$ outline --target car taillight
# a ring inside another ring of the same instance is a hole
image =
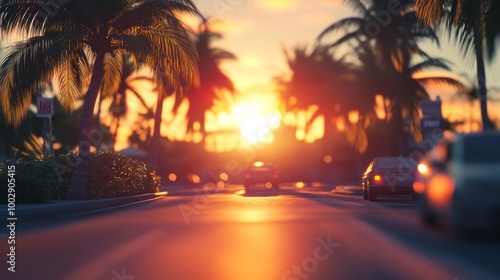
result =
[[[374,175],[374,178],[373,176],[374,183],[378,184],[382,183],[382,176],[380,175]]]
[[[245,176],[246,179],[248,179],[252,176],[248,173],[246,173]]]
[[[276,179],[278,178],[279,174],[280,173],[276,172],[273,174],[273,178]]]
[[[415,183],[414,181],[413,188],[414,192],[419,194],[423,194],[425,191],[425,185],[421,182],[416,181]]]

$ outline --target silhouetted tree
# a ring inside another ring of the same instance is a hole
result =
[[[495,42],[500,30],[500,25],[498,17],[500,10],[500,1],[496,0],[440,0],[434,1],[416,0],[415,8],[419,19],[429,26],[436,26],[444,23],[445,27],[458,39],[460,48],[464,54],[473,52],[475,55],[478,83],[477,81],[483,129],[489,129],[490,125],[488,113],[486,74],[483,49],[485,45],[484,40],[487,34],[487,45],[492,55],[495,53]]]
[[[99,90],[106,92],[116,92],[119,84],[122,66],[120,57],[122,53],[128,53],[142,61],[151,68],[154,80],[161,92],[165,92],[164,87],[177,88],[180,79],[194,84],[198,84],[197,54],[192,42],[180,23],[179,14],[186,13],[200,17],[199,11],[190,0],[161,0],[140,1],[118,0],[103,1],[93,0],[71,0],[62,2],[7,0],[0,2],[0,27],[2,32],[9,33],[20,32],[30,38],[25,41],[19,42],[11,48],[0,70],[1,101],[7,121],[18,125],[24,116],[31,100],[32,94],[45,86],[54,73],[58,73],[61,86],[61,102],[68,107],[75,102],[87,86],[86,79],[90,80],[84,97],[79,148],[80,163],[75,170],[68,192],[68,199],[83,199],[87,197],[87,183],[90,148],[88,135],[91,131],[95,105]],[[45,13],[46,5],[57,8],[58,12],[49,14]]]

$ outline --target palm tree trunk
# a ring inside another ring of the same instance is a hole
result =
[[[383,96],[383,105],[385,117],[385,122],[384,126],[385,132],[385,138],[384,136],[385,142],[384,140],[385,153],[387,156],[391,155],[391,146],[390,142],[391,136],[390,125],[389,114],[389,110],[387,104],[387,100],[385,96]]]
[[[117,151],[115,149],[117,136],[120,125],[120,118],[117,118],[114,132],[113,137],[113,148],[112,146],[113,151]]]
[[[364,129],[364,123],[365,119],[364,114],[360,113],[358,123],[354,124],[357,126],[356,131],[355,141],[354,145],[355,149],[356,165],[356,176],[357,180],[356,182],[357,184],[361,184],[360,178],[361,180],[363,173],[363,154],[360,150],[360,145],[359,133],[360,129]]]
[[[396,150],[394,155],[403,156],[405,155],[407,149],[407,145],[406,140],[404,129],[404,122],[403,118],[401,105],[399,101],[395,99],[392,112],[392,117],[393,121],[392,125],[394,130],[394,134],[396,143],[396,147],[395,145]]]
[[[67,195],[67,199],[76,200],[89,198],[87,189],[90,155],[90,149],[93,141],[89,136],[91,132],[93,121],[94,109],[100,87],[103,77],[103,71],[104,57],[105,53],[101,52],[97,52],[92,74],[92,78],[87,92],[84,98],[84,102],[81,119],[80,130],[80,141],[78,145],[79,152],[78,159],[79,163],[74,170]]]
[[[101,124],[100,118],[101,114],[101,110],[102,104],[103,99],[101,95],[97,96],[99,97],[97,112],[96,119],[96,126],[100,126]]]
[[[326,146],[329,147],[333,138],[334,133],[333,130],[333,123],[332,125],[333,114],[329,111],[325,111],[324,114],[324,138]]]
[[[481,116],[483,130],[487,130],[491,128],[488,114],[487,105],[487,94],[486,77],[484,60],[483,51],[483,47],[482,49],[483,44],[482,37],[480,32],[475,32],[474,38],[475,42],[477,71],[478,87]]]
[[[153,166],[158,167],[158,161],[159,145],[161,136],[160,133],[161,131],[162,115],[164,99],[164,95],[160,93],[159,93],[157,102],[156,107],[154,119],[154,125],[152,141],[150,151],[150,162]]]

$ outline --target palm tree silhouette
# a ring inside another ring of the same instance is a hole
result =
[[[197,54],[194,46],[178,17],[180,13],[187,13],[203,18],[191,0],[151,0],[141,1],[119,0],[100,1],[96,0],[68,0],[63,3],[40,1],[5,0],[0,3],[1,31],[8,34],[19,32],[30,38],[25,41],[19,42],[12,47],[0,69],[0,86],[3,91],[1,102],[8,122],[19,124],[29,106],[33,92],[44,86],[54,74],[58,73],[61,86],[61,101],[69,108],[87,87],[87,92],[84,97],[79,148],[80,163],[75,169],[68,192],[68,199],[85,199],[87,195],[88,168],[91,143],[94,139],[90,137],[95,103],[100,90],[106,95],[117,91],[120,82],[121,62],[121,53],[128,53],[149,66],[153,73],[153,79],[161,92],[180,87],[180,79],[192,84],[198,84]],[[48,4],[53,12],[48,15],[45,11]]]
[[[487,96],[486,74],[483,49],[484,45],[483,41],[486,35],[488,40],[487,46],[489,47],[490,53],[493,56],[495,52],[495,42],[500,30],[500,26],[498,16],[500,9],[500,1],[496,0],[444,0],[434,1],[416,0],[415,5],[418,17],[429,26],[433,25],[436,26],[444,22],[447,29],[451,33],[458,39],[461,50],[466,54],[474,51],[476,63],[478,92],[481,111],[481,117],[483,129],[487,129],[491,128],[488,115]]]
[[[203,23],[199,25],[197,30],[193,32],[195,36],[195,44],[198,52],[199,58],[200,86],[198,88],[187,91],[185,95],[190,104],[187,113],[187,127],[188,131],[194,131],[194,124],[199,123],[199,129],[205,139],[205,112],[213,106],[214,101],[217,97],[217,93],[223,90],[227,90],[231,93],[235,93],[235,88],[229,77],[224,73],[220,67],[220,63],[225,60],[235,60],[236,56],[232,53],[223,49],[212,47],[213,40],[222,39],[222,34],[209,30],[209,25]],[[183,99],[178,99],[173,108],[173,112],[177,113],[180,105]]]
[[[295,47],[291,54],[285,51],[288,66],[292,75],[288,78],[284,77],[278,77],[276,81],[279,88],[278,90],[285,100],[286,110],[306,111],[312,106],[317,106],[317,109],[309,119],[307,125],[310,125],[318,116],[324,116],[324,140],[330,141],[333,134],[334,127],[332,123],[336,116],[345,115],[353,108],[359,108],[360,104],[370,104],[372,101],[364,102],[370,99],[368,95],[360,94],[357,90],[354,80],[356,72],[354,66],[341,59],[337,59],[329,53],[327,48],[316,46],[310,53],[305,47]]]
[[[132,56],[126,54],[122,54],[122,71],[119,85],[117,91],[113,94],[111,102],[109,106],[108,111],[112,119],[111,124],[111,129],[113,129],[113,144],[116,144],[116,139],[121,120],[128,114],[128,109],[130,105],[127,96],[131,93],[146,110],[145,117],[153,118],[154,114],[152,110],[150,109],[142,96],[132,84],[134,81],[145,81],[152,82],[151,77],[141,76],[134,76],[139,69],[139,65]]]
[[[429,67],[434,67],[449,70],[444,61],[432,58],[417,45],[420,40],[426,38],[438,43],[438,39],[433,29],[428,27],[418,20],[415,13],[412,9],[412,1],[401,1],[398,13],[391,14],[389,18],[383,22],[377,21],[377,17],[388,7],[388,1],[374,1],[348,0],[349,5],[361,16],[343,19],[329,26],[318,37],[318,43],[324,40],[327,35],[339,31],[347,31],[337,41],[325,45],[334,50],[345,43],[354,43],[355,52],[361,65],[362,82],[372,94],[381,94],[390,101],[390,125],[398,145],[390,145],[394,147],[399,147],[396,153],[405,154],[405,118],[411,119],[412,131],[416,131],[418,120],[418,101],[429,97],[423,86],[427,84],[448,84],[459,85],[457,81],[444,77],[430,77],[415,79],[415,73]],[[412,60],[416,57],[424,58],[423,62],[412,66]],[[380,22],[379,29],[373,31],[369,27],[375,23]]]

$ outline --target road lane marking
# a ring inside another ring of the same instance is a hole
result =
[[[113,269],[121,262],[127,259],[139,251],[163,237],[164,232],[160,230],[155,230],[126,243],[119,247],[115,248],[103,255],[96,258],[81,266],[63,278],[63,279],[74,280],[81,280],[98,279]]]

